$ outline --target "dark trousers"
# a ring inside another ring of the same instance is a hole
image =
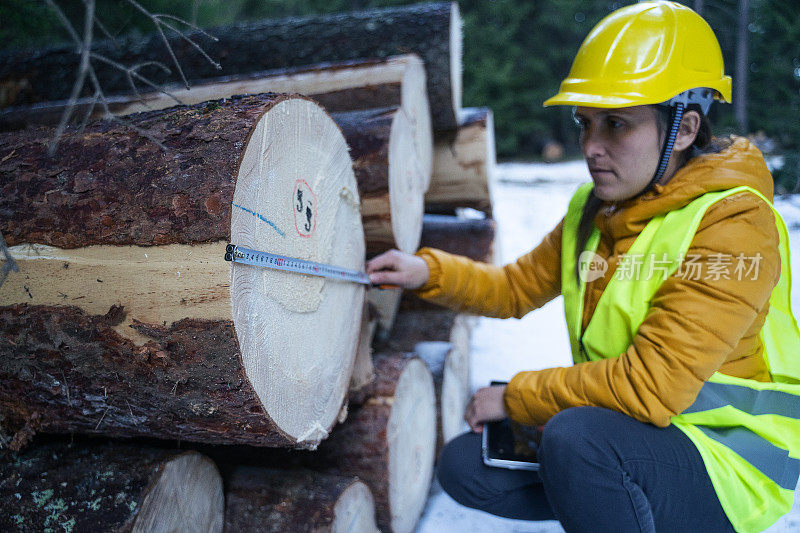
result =
[[[437,474],[441,485],[452,498],[463,505],[504,517],[527,520],[558,519],[566,530],[572,532],[670,532],[701,531],[705,533],[734,531],[717,497],[697,449],[681,431],[673,426],[662,428],[640,422],[618,412],[598,407],[576,407],[560,412],[545,425],[539,455],[541,467],[540,473],[484,466],[481,456],[481,436],[472,432],[460,435],[445,446],[439,458]]]

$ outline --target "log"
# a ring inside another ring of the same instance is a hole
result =
[[[461,24],[457,3],[424,4],[336,14],[258,21],[207,30],[219,40],[212,42],[198,31],[186,33],[223,66],[218,70],[181,37],[170,38],[169,42],[177,60],[191,82],[224,75],[228,76],[272,69],[362,58],[380,58],[412,52],[420,55],[426,66],[428,95],[435,129],[454,129],[457,124],[457,113],[461,105]],[[29,105],[37,102],[67,100],[80,62],[73,45],[32,52],[28,50],[14,50],[0,54],[0,82],[21,87],[11,105]],[[128,66],[148,61],[158,61],[170,65],[174,64],[159,33],[146,37],[133,36],[113,42],[96,41],[92,52]],[[131,93],[125,74],[99,61],[92,63],[108,95]],[[165,85],[178,81],[172,75],[154,67],[144,67],[138,71],[157,84]],[[92,92],[87,85],[84,97],[90,97]]]
[[[213,447],[205,451],[220,464],[277,468],[307,469],[328,475],[356,476],[369,487],[374,497],[378,526],[383,531],[412,532],[424,507],[432,478],[436,435],[435,397],[432,377],[427,365],[412,353],[385,351],[373,355],[375,379],[357,394],[350,394],[350,414],[315,451],[279,449],[265,450],[239,446]]]
[[[53,130],[41,129],[0,136],[0,228],[21,271],[9,275],[0,293],[0,411],[5,429],[62,433],[82,432],[124,437],[142,436],[214,443],[315,447],[336,422],[350,382],[365,291],[358,285],[226,262],[223,257],[226,242],[355,269],[363,269],[364,249],[356,184],[343,135],[319,105],[303,97],[272,94],[132,115],[133,129],[110,122],[94,123],[85,132],[65,135],[53,159],[44,152]],[[165,150],[142,135],[144,131],[161,140]]]
[[[8,454],[0,460],[0,528],[4,531],[138,531],[221,532],[223,528],[224,498],[221,475],[213,462],[197,452],[182,452],[137,445],[85,443],[72,445],[56,442],[33,446],[23,454]]]
[[[427,499],[433,472],[436,432],[435,397],[432,377],[427,365],[412,353],[388,351],[374,354],[375,379],[358,394],[350,394],[350,414],[315,451],[293,450],[260,450],[238,447],[217,447],[207,452],[220,463],[275,468],[303,468],[328,475],[356,476],[366,484],[373,494],[378,525],[381,530],[405,533],[413,531]]]
[[[427,247],[436,248],[451,253],[468,257],[477,261],[492,263],[494,254],[494,239],[496,231],[496,224],[494,220],[489,218],[466,218],[448,215],[424,214],[423,219],[423,226],[420,247]]]
[[[412,253],[417,249],[422,231],[423,199],[425,180],[416,151],[409,121],[404,111],[398,107],[372,110],[337,113],[331,115],[341,129],[348,143],[361,199],[361,211],[368,256],[376,255],[392,248]]]
[[[376,533],[374,500],[368,487],[354,476],[333,476],[307,470],[238,466],[225,473],[225,532],[263,532],[267,533],[300,532],[353,532]]]
[[[432,170],[433,147],[430,112],[425,85],[425,72],[423,62],[417,55],[408,54],[381,59],[366,59],[280,69],[202,80],[188,89],[182,86],[171,86],[160,92],[109,97],[107,103],[110,112],[118,116],[167,108],[179,104],[191,105],[238,95],[272,92],[281,93],[300,93],[311,97],[330,112],[340,112],[400,106],[409,118],[426,189]],[[54,102],[45,102],[28,106],[14,106],[0,110],[0,131],[23,129],[31,125],[57,126],[68,106],[68,100]],[[77,125],[86,116],[97,119],[104,118],[105,109],[91,98],[83,98],[74,103],[71,122]]]
[[[372,359],[373,352],[372,345],[375,339],[382,343],[388,338],[398,311],[402,293],[401,289],[389,289],[369,288],[366,295],[366,309],[362,316],[362,326],[353,374],[350,387],[350,397],[364,394],[364,388],[373,382],[375,377]]]
[[[466,108],[459,113],[459,124],[455,136],[441,137],[435,141],[433,171],[430,185],[425,195],[426,213],[453,214],[458,207],[468,207],[484,212],[491,218],[492,202],[491,186],[493,182],[496,162],[493,115],[489,108]]]
[[[443,446],[453,438],[463,432],[464,426],[464,415],[470,392],[470,352],[464,350],[451,342],[441,341],[424,341],[416,344],[414,353],[422,359],[428,366],[432,374],[437,404],[437,439],[436,452],[437,458]]]

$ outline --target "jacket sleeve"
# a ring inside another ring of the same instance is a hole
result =
[[[687,258],[698,259],[700,276],[678,273],[665,280],[655,296],[648,314],[627,350],[618,357],[584,363],[570,367],[518,373],[509,383],[504,398],[505,406],[511,418],[526,424],[542,424],[558,412],[569,407],[591,405],[605,407],[662,427],[669,425],[671,417],[682,412],[693,403],[703,384],[725,361],[748,331],[760,329],[771,292],[780,274],[778,235],[771,208],[753,195],[745,193],[728,197],[713,205],[706,213],[687,253]],[[726,279],[712,273],[725,257],[733,259]],[[747,276],[737,276],[734,266],[740,256],[745,267],[752,269]]]
[[[562,220],[543,240],[537,247],[514,262],[502,267],[475,261],[468,258],[425,247],[416,253],[427,262],[431,274],[427,283],[415,291],[418,296],[446,307],[475,314],[499,318],[520,317],[539,307],[561,294],[561,271],[560,266]]]

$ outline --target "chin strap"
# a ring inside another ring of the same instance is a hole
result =
[[[677,134],[685,109],[685,104],[682,102],[676,102],[671,107],[669,130],[661,155],[657,169],[654,175],[643,192],[650,190],[655,184],[659,182],[667,168],[673,149]]]
[[[715,91],[709,88],[701,88],[690,89],[682,92],[661,104],[670,107],[670,116],[669,131],[663,147],[658,167],[653,177],[647,186],[642,192],[650,190],[655,184],[659,182],[667,168],[673,149],[677,134],[684,112],[689,104],[698,104],[703,114],[707,115],[711,105],[714,100]]]

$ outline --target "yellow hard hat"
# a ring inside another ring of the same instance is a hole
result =
[[[583,42],[576,56],[568,77],[561,84],[559,93],[544,102],[544,106],[565,105],[610,108],[662,103],[695,88],[708,88],[714,91],[713,98],[727,102],[731,102],[731,77],[725,75],[721,49],[713,31],[703,18],[686,6],[670,1],[650,1],[629,5],[613,12],[598,23]],[[709,106],[711,95],[707,93]]]

